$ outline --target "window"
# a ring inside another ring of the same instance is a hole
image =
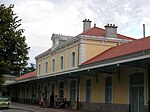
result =
[[[59,96],[60,98],[64,98],[64,82],[60,82],[59,85]]]
[[[75,67],[75,52],[72,52],[72,67]]]
[[[63,70],[63,56],[61,56],[60,59],[60,69]]]
[[[46,62],[45,65],[45,73],[48,73],[48,62]]]
[[[86,80],[86,102],[90,102],[91,100],[91,79],[87,79],[89,80]]]
[[[40,74],[41,64],[40,66],[40,63],[38,68],[39,76]]]
[[[54,73],[55,69],[55,59],[53,59],[52,62],[52,70]]]
[[[112,101],[112,77],[106,77],[105,80],[105,102],[107,103],[111,103]]]

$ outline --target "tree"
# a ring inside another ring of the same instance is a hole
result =
[[[35,64],[31,63],[30,62],[30,66],[28,66],[22,70],[21,75],[23,75],[27,73],[31,72],[35,70]]]
[[[18,19],[18,17],[13,11],[14,5],[11,5],[7,7],[3,4],[1,5],[0,6],[0,81],[2,76],[3,77],[4,74],[15,75],[15,76],[19,76],[21,71],[26,67],[28,59],[29,59],[28,54],[29,47],[25,41],[26,39],[24,35],[23,37],[24,30],[19,28],[21,24],[21,19]],[[0,84],[1,86],[1,82]]]

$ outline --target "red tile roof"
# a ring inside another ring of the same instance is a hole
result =
[[[17,78],[16,77],[16,81],[27,79],[32,78],[36,76],[36,72],[34,71],[29,73],[28,73],[21,76]]]
[[[95,26],[91,28],[80,34],[78,35],[82,35],[95,36],[105,36],[105,30],[101,28]],[[133,40],[137,40],[136,39],[129,37],[119,34],[117,34],[117,37],[121,39]]]
[[[141,51],[150,49],[150,36],[148,37],[137,40],[135,40],[131,42],[127,43],[117,46],[111,48],[101,53],[94,57],[83,63],[81,64],[83,65],[90,64],[95,62],[99,62],[105,60],[117,57],[130,54]]]

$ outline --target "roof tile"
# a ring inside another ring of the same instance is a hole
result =
[[[80,34],[78,35],[82,35],[95,36],[103,36],[101,37],[105,36],[105,30],[101,28],[95,26],[91,28]],[[136,39],[129,37],[119,34],[117,34],[117,37],[121,39],[135,40],[136,40]]]
[[[34,71],[29,73],[28,73],[21,76],[17,78],[16,77],[16,81],[27,79],[32,78],[36,76],[36,72]]]

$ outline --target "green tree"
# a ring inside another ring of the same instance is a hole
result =
[[[30,64],[30,65],[23,69],[21,73],[21,75],[23,75],[27,73],[31,72],[35,70],[35,64],[31,63]]]
[[[1,81],[3,78],[4,80],[3,75],[6,74],[7,74],[19,76],[21,71],[26,67],[28,59],[29,59],[28,54],[29,47],[25,41],[26,39],[24,35],[23,37],[24,30],[19,28],[21,24],[21,19],[18,19],[18,17],[13,11],[14,5],[12,5],[8,6],[8,7],[3,4],[0,5],[0,85],[5,81]]]

